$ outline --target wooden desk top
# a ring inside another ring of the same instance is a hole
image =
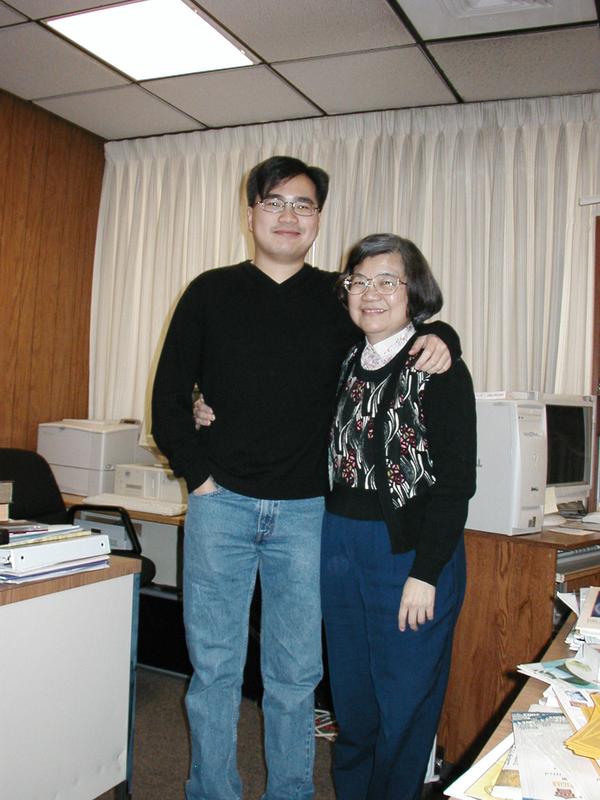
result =
[[[480,531],[467,529],[465,533],[472,536],[490,537],[494,537],[514,542],[518,545],[531,545],[563,550],[572,550],[592,544],[600,543],[600,532],[588,532],[584,534],[568,534],[557,531],[546,529],[540,532],[530,534],[514,535],[510,536],[505,534],[491,533]]]
[[[185,514],[180,515],[168,516],[132,510],[127,508],[128,513],[133,520],[154,522],[176,526],[181,526],[184,524]],[[76,504],[85,504],[85,497],[83,496],[65,493],[61,493],[66,506],[69,507]]]
[[[141,571],[141,563],[139,559],[110,555],[109,567],[91,571],[75,573],[65,576],[46,579],[18,585],[0,585],[0,606],[45,595],[137,573]]]

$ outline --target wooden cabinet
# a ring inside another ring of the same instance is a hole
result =
[[[558,550],[574,550],[600,542],[600,533],[575,536],[547,531],[524,536],[510,536],[467,530],[465,536],[467,559],[467,593],[455,635],[450,679],[438,733],[438,742],[444,749],[445,760],[454,764],[473,759],[522,685],[523,679],[516,671],[516,665],[538,660],[552,638]],[[567,589],[600,583],[600,566],[565,576]]]

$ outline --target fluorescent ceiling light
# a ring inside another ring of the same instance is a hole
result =
[[[547,8],[553,5],[554,0],[440,0],[451,15],[461,17],[466,17],[479,15],[539,9],[545,7]]]
[[[250,65],[252,61],[235,45],[182,0],[141,0],[134,2],[47,20],[49,26],[134,79],[141,80]]]

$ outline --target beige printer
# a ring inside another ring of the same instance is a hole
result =
[[[138,445],[140,424],[128,422],[64,419],[56,422],[41,423],[38,427],[37,451],[48,461],[61,491],[85,496],[114,491],[115,465],[123,463],[154,463],[154,454]]]

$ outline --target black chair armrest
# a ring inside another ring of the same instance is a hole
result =
[[[84,503],[70,506],[67,510],[69,522],[73,524],[75,516],[80,511],[90,511],[111,513],[119,517],[125,529],[132,546],[133,553],[139,556],[143,553],[140,542],[128,512],[125,508],[117,506],[113,506],[97,504],[88,504]]]

